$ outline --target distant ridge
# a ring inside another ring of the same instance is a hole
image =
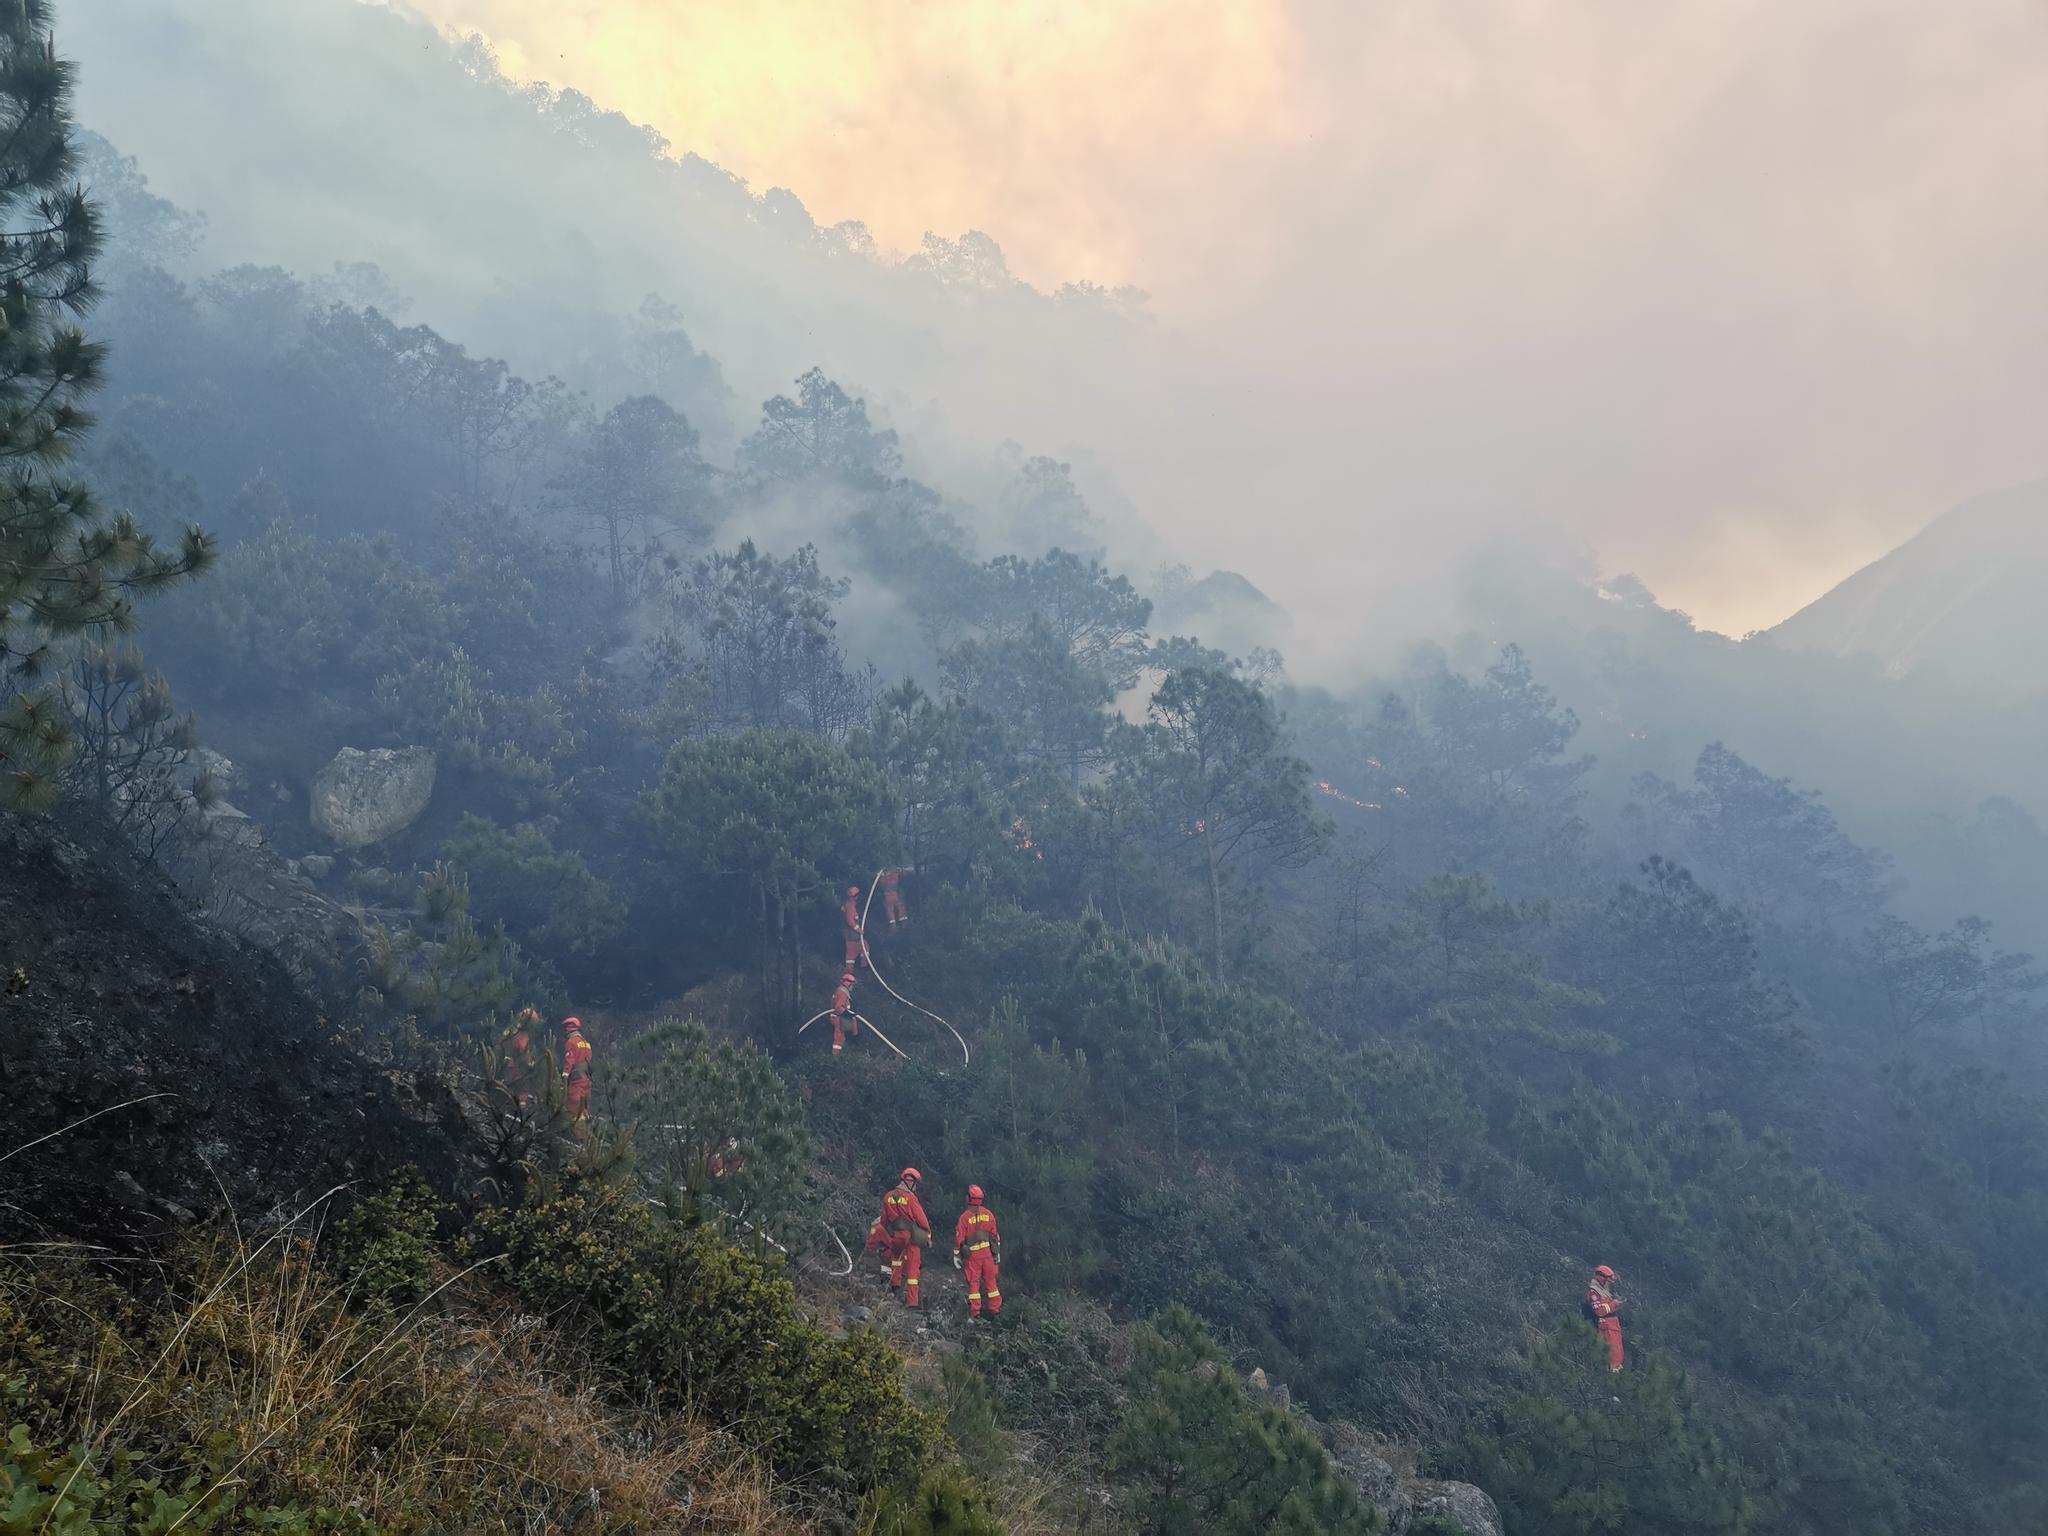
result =
[[[2002,695],[2048,693],[2048,478],[1974,498],[1945,513],[1904,544],[1860,570],[1768,633],[1785,647],[1876,657],[1893,676],[1932,670]]]

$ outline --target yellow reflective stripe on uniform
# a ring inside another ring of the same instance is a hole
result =
[[[991,1246],[991,1242],[987,1240],[966,1245],[968,1251],[979,1251],[987,1249]]]

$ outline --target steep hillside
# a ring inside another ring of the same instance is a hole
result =
[[[584,341],[584,321],[623,314],[666,249],[589,255],[573,221],[531,267],[530,208],[667,207],[700,177],[576,98],[527,99],[430,39],[411,86],[261,30],[303,10],[343,33],[408,26],[389,9],[168,4],[96,10],[133,71],[124,142],[219,134],[218,176],[314,274],[186,267],[192,224],[111,155],[98,160],[120,251],[89,325],[114,358],[73,486],[0,475],[0,526],[40,526],[27,564],[0,549],[1,788],[61,819],[0,823],[0,1398],[0,1488],[30,1491],[29,1530],[118,1506],[165,1529],[225,1529],[244,1492],[272,1530],[817,1529],[885,1536],[1089,1533],[1875,1536],[2048,1530],[2048,1067],[2038,966],[1977,917],[1900,906],[1888,850],[1976,750],[2036,784],[2048,717],[1863,661],[1703,636],[1630,584],[1481,606],[1486,630],[1344,697],[1292,685],[1259,624],[1276,617],[1245,579],[1164,570],[1148,596],[1104,544],[1069,463],[1016,449],[999,485],[939,476],[865,399],[810,362],[809,320],[833,309],[902,399],[950,368],[1029,393],[967,325],[938,362],[874,310],[899,282],[980,304],[947,274],[866,262],[804,289],[830,242],[779,199],[698,189],[751,232],[685,264],[732,371],[708,368],[674,312],[643,310],[629,399],[564,391],[637,347]],[[67,197],[74,186],[43,0],[1,11],[0,96],[43,105],[46,140],[0,144],[0,172]],[[527,193],[519,220],[481,228],[409,111],[480,121],[491,171]],[[378,184],[357,197],[252,122],[363,135]],[[1808,743],[1894,793],[1862,833],[1776,747]],[[1969,909],[2039,830],[2016,803],[1970,832],[2009,860],[1976,863],[1929,838]],[[187,920],[246,877],[285,944],[273,960]],[[342,240],[372,226],[433,283],[412,326]],[[94,382],[60,316],[30,308],[31,381]],[[65,399],[45,420],[0,410],[0,446],[50,453],[87,420]],[[58,292],[92,293],[92,199],[74,197]],[[85,592],[154,591],[138,652]],[[957,1213],[979,1200],[1001,1231],[952,1268]],[[715,440],[726,380],[775,393]],[[787,214],[795,255],[749,276],[748,257]],[[782,285],[799,298],[756,338],[747,297]],[[181,563],[147,556],[188,519],[208,529]],[[887,1297],[864,1233],[902,1268],[904,1299]],[[250,25],[202,69],[213,15]],[[518,366],[467,350],[518,330]],[[1011,286],[995,331],[1040,313]],[[1510,596],[1539,580],[1505,551]],[[1000,1314],[964,1315],[994,1277]]]
[[[778,1260],[729,1248],[715,1227],[657,1222],[641,1200],[593,1176],[616,1152],[567,1135],[535,1134],[526,1156],[532,1198],[514,1209],[491,1203],[505,1185],[486,1176],[485,1107],[472,1074],[435,1067],[419,1051],[402,1070],[365,1059],[274,956],[195,924],[167,883],[87,814],[49,822],[0,813],[0,1165],[0,1372],[9,1432],[0,1446],[8,1530],[516,1531],[537,1529],[774,1532],[846,1528],[856,1506],[902,1508],[905,1532],[920,1499],[943,1503],[964,1520],[944,1529],[989,1535],[938,1422],[905,1396],[902,1360],[874,1334],[821,1329],[798,1303]]]
[[[2048,648],[2048,479],[1982,496],[1953,509],[1896,550],[1858,572],[1770,632],[1784,646],[1879,658],[1891,676],[1933,671],[1976,689],[2007,695],[2031,695],[2044,689],[2040,658]]]
[[[452,1098],[426,1077],[382,1072],[338,1043],[331,1026],[273,955],[203,932],[190,921],[170,889],[89,824],[60,827],[0,816],[0,1086],[6,1101],[7,1198],[0,1205],[0,1236],[28,1240],[81,1239],[101,1244],[143,1242],[210,1216],[261,1219],[287,1215],[340,1183],[370,1184],[411,1163],[445,1187],[459,1180],[464,1129]]]

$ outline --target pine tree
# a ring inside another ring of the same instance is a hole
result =
[[[1690,1380],[1662,1361],[1636,1359],[1622,1374],[1610,1375],[1588,1328],[1576,1326],[1539,1340],[1531,1353],[1532,1387],[1500,1408],[1498,1421],[1471,1436],[1450,1455],[1452,1471],[1475,1479],[1495,1497],[1514,1531],[1588,1536],[1656,1531],[1710,1536],[1740,1536],[1759,1520],[1750,1475],[1726,1451],[1700,1411]]]
[[[571,465],[555,483],[573,514],[595,524],[603,532],[613,601],[623,605],[632,582],[635,555],[629,541],[636,536],[655,542],[676,533],[693,542],[708,528],[710,470],[698,452],[698,433],[682,415],[656,396],[642,394],[617,404],[591,429]]]
[[[1742,912],[1704,887],[1683,867],[1654,854],[1640,866],[1640,881],[1623,882],[1601,916],[1603,935],[1610,948],[1605,987],[1617,1033],[1690,1080],[1689,1089],[1703,1115],[1714,1108],[1752,1106],[1769,1095],[1804,1053],[1804,1039],[1796,1024],[1797,1001],[1788,988],[1763,970],[1752,931]]]
[[[625,1109],[638,1128],[639,1163],[657,1183],[671,1216],[701,1221],[722,1213],[732,1219],[730,1230],[737,1238],[758,1229],[786,1235],[798,1211],[810,1157],[810,1141],[802,1107],[758,1047],[713,1039],[701,1021],[668,1017],[626,1044],[619,1052],[626,1082]]]
[[[1139,1490],[1126,1511],[1131,1529],[1161,1533],[1292,1533],[1296,1536],[1377,1532],[1381,1522],[1335,1471],[1319,1443],[1286,1412],[1249,1394],[1194,1313],[1174,1304],[1138,1328],[1126,1388],[1132,1406],[1110,1448],[1112,1463]]]
[[[70,745],[69,731],[41,678],[65,641],[90,632],[132,628],[134,600],[204,567],[212,547],[196,529],[187,532],[177,552],[160,550],[127,514],[110,515],[63,466],[92,422],[81,403],[99,383],[104,354],[74,323],[96,298],[91,266],[103,243],[99,219],[76,178],[69,106],[75,70],[54,53],[47,0],[0,0],[0,681],[10,696],[0,703],[0,807],[35,808],[49,804]]]
[[[1240,870],[1300,867],[1322,853],[1332,829],[1309,802],[1307,765],[1287,752],[1282,728],[1270,702],[1258,689],[1227,673],[1192,668],[1168,676],[1152,698],[1148,725],[1121,735],[1115,775],[1135,788],[1135,801],[1150,808],[1161,843],[1169,850],[1187,849],[1204,880],[1208,894],[1212,964],[1218,980],[1225,975],[1225,888]]]
[[[882,775],[835,743],[798,731],[749,730],[736,735],[679,743],[664,762],[658,785],[643,798],[644,813],[658,837],[693,856],[708,873],[744,879],[750,888],[759,937],[763,1002],[780,1009],[794,1005],[799,990],[801,915],[807,903],[828,894],[879,864],[896,819],[896,809]]]

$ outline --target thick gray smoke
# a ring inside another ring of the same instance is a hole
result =
[[[1140,570],[1167,556],[1241,570],[1303,618],[1296,671],[1333,677],[1442,626],[1464,556],[1509,541],[1548,563],[1639,571],[1660,594],[1735,632],[1780,618],[1951,502],[2040,472],[2038,428],[2048,405],[2048,42],[2039,8],[2012,0],[1943,12],[1907,5],[1598,6],[1540,18],[1508,4],[1284,7],[1304,96],[1320,103],[1317,131],[1212,167],[1213,185],[1156,255],[1166,295],[1149,321],[1098,294],[1042,298],[1009,280],[992,245],[961,240],[915,270],[868,253],[857,230],[820,231],[789,194],[757,196],[706,162],[666,163],[644,133],[576,98],[539,111],[415,18],[349,0],[71,0],[65,43],[84,68],[83,111],[176,201],[210,217],[209,261],[259,260],[317,273],[339,258],[377,262],[433,325],[526,371],[605,372],[607,329],[657,291],[723,366],[740,412],[814,362],[861,391],[904,436],[912,467],[964,494],[1004,441],[1068,461],[1097,511],[1128,503],[1137,520],[1112,519],[1112,553]]]

